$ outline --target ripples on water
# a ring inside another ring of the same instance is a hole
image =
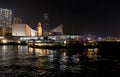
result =
[[[78,77],[102,77],[111,75],[112,77],[117,76],[119,77],[120,76],[118,72],[119,72],[120,66],[120,60],[118,59],[110,60],[112,59],[104,58],[105,57],[100,54],[101,51],[97,48],[87,48],[83,50],[79,49],[75,50],[65,49],[54,49],[56,50],[48,49],[30,48],[26,46],[21,46],[17,45],[11,46],[6,45],[4,46],[0,46],[0,77],[38,77],[38,76],[41,77]]]

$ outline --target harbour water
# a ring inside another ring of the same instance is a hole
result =
[[[120,69],[120,58],[118,54],[119,50],[118,51],[113,48],[112,48],[109,50],[105,49],[97,48],[73,49],[48,49],[32,48],[27,46],[15,45],[1,45],[0,48],[0,77],[109,77],[107,76],[114,77],[120,77],[120,73],[119,75]],[[115,54],[109,54],[109,52],[111,53],[111,52]]]

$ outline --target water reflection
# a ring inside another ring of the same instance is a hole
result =
[[[98,56],[98,48],[88,48],[86,52],[85,50],[86,54],[86,56],[91,60],[89,61],[93,61],[97,60]]]
[[[85,73],[89,71],[95,72],[97,69],[96,67],[90,66],[88,65],[92,62],[93,63],[99,60],[98,57],[99,56],[98,52],[100,52],[98,48],[87,48],[83,50],[79,50],[61,49],[55,49],[57,50],[47,49],[31,48],[26,46],[14,45],[15,46],[3,45],[5,46],[0,46],[0,75],[3,76],[12,76],[18,77],[22,76],[31,77],[41,76],[48,77],[59,77],[64,76],[64,77],[69,76],[71,76],[69,75],[78,77],[77,76]]]

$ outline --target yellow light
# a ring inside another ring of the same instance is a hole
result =
[[[91,43],[94,43],[96,41],[93,40],[91,40],[87,42]]]
[[[7,43],[7,41],[8,40],[4,39],[3,38],[2,43]]]
[[[42,27],[40,21],[38,24],[38,30],[37,34],[38,36],[42,36]]]

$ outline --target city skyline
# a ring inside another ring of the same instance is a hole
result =
[[[22,1],[14,0],[10,1],[6,0],[1,0],[0,3],[0,8],[2,8],[9,9],[13,11],[13,15],[14,17],[18,17],[22,18],[23,22],[29,24],[32,28],[36,28],[39,21],[43,21],[42,18],[43,13],[48,13],[49,15],[49,20],[50,28],[52,29],[61,24],[63,24],[64,33],[69,34],[80,34],[91,33],[96,34],[101,36],[104,35],[120,36],[120,8],[119,2],[112,1],[106,2],[108,1],[79,1],[81,2],[75,1],[54,1],[55,2],[46,0],[42,1],[42,0],[40,2],[37,0],[32,0],[28,2],[27,0]]]

